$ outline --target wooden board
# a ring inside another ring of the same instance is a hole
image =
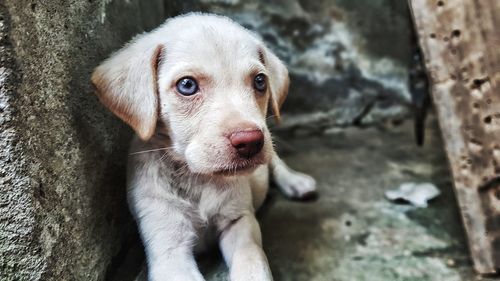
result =
[[[500,0],[410,0],[412,13],[430,80],[432,94],[439,120],[454,180],[456,194],[469,241],[469,246],[475,269],[481,274],[498,274],[500,267]]]

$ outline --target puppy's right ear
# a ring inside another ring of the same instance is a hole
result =
[[[93,84],[96,88],[96,93],[100,101],[117,116],[131,126],[142,140],[148,140],[154,133],[159,112],[158,98],[157,71],[163,47],[160,43],[151,38],[147,35],[140,35],[135,39],[102,63],[93,72],[91,78]]]

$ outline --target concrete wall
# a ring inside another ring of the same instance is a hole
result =
[[[279,56],[289,64],[292,80],[290,97],[284,108],[286,115],[282,128],[306,126],[323,129],[330,126],[369,125],[406,117],[409,98],[406,86],[410,45],[406,6],[398,0],[326,0],[316,1],[294,0],[202,0],[198,1],[130,0],[2,0],[0,7],[0,280],[119,280],[117,269],[129,263],[130,249],[140,248],[125,202],[124,169],[127,145],[132,131],[100,105],[93,93],[88,77],[93,67],[137,33],[153,28],[170,15],[193,10],[210,11],[228,15],[251,29],[256,30]]]
[[[138,0],[120,1],[99,0],[71,1],[62,0],[44,1],[4,0],[0,6],[0,130],[0,280],[103,280],[113,274],[113,262],[120,259],[119,252],[133,226],[125,203],[124,166],[127,156],[126,147],[132,132],[98,103],[89,81],[89,75],[93,67],[135,34],[153,28],[166,17],[164,1],[142,1]]]

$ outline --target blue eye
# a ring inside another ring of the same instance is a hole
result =
[[[193,95],[197,93],[199,89],[197,82],[193,78],[189,77],[183,77],[178,81],[176,85],[177,91],[181,94],[185,96],[189,96]]]
[[[266,89],[267,88],[266,77],[264,74],[259,74],[255,76],[254,81],[254,87],[257,91],[261,92],[264,92]]]

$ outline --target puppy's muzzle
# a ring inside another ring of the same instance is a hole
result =
[[[247,130],[234,132],[228,137],[231,144],[235,149],[238,155],[243,158],[249,159],[254,156],[258,154],[262,149],[264,144],[264,135],[261,130],[257,129],[253,129],[251,130]]]

